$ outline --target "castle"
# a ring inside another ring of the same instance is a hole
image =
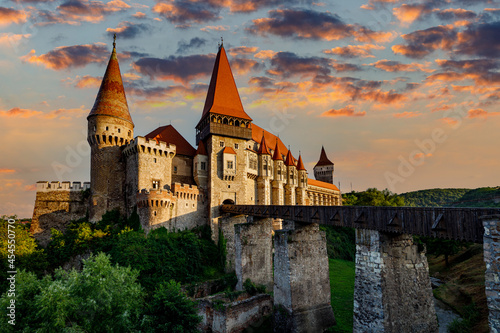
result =
[[[296,159],[280,138],[253,123],[251,118],[244,110],[223,44],[219,47],[214,66],[203,111],[196,127],[196,149],[171,125],[159,127],[146,135],[134,137],[134,124],[130,114],[121,75],[114,41],[111,56],[93,107],[88,116],[88,142],[91,148],[91,170],[90,183],[68,182],[38,182],[32,229],[33,234],[48,233],[54,224],[89,215],[90,221],[99,221],[106,211],[117,210],[124,216],[129,216],[136,211],[145,230],[161,226],[171,230],[190,229],[203,224],[216,225],[220,217],[219,208],[222,204],[296,205],[341,205],[340,190],[333,184],[334,166],[322,148],[319,160],[314,169],[315,180],[309,178],[301,156]],[[89,195],[83,195],[86,188]]]

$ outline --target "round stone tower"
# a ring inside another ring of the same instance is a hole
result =
[[[324,147],[322,147],[322,148],[319,161],[317,163],[314,168],[314,173],[316,180],[322,181],[328,183],[333,184],[334,176],[334,163],[329,160],[326,154]]]
[[[121,214],[125,214],[125,194],[126,162],[122,154],[122,150],[133,138],[133,131],[134,125],[130,115],[126,98],[116,53],[116,44],[114,40],[112,53],[93,107],[87,118],[88,122],[88,141],[91,147],[91,172],[90,221],[94,222],[99,221],[104,213],[111,210],[118,209]]]

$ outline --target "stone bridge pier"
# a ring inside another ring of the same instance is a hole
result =
[[[483,237],[484,259],[486,264],[485,281],[485,290],[489,312],[489,325],[491,333],[500,333],[500,215],[489,215],[482,217],[482,220],[485,232]]]
[[[329,266],[326,248],[326,238],[324,232],[320,232],[318,224],[303,224],[295,223],[294,229],[276,230],[274,244],[275,251],[274,256],[274,332],[321,332],[335,324],[334,314],[331,306],[329,272]],[[288,222],[288,227],[292,226]]]
[[[438,332],[438,326],[425,251],[414,244],[412,236],[405,234],[394,234],[362,229],[356,229],[356,258],[354,300],[354,332],[420,332],[425,333]]]

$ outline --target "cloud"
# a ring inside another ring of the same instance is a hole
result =
[[[433,10],[426,4],[403,4],[399,7],[393,8],[393,13],[396,18],[400,21],[403,26],[408,26],[412,24],[416,20],[420,19],[422,15],[426,14],[431,12]]]
[[[107,28],[106,30],[109,36],[112,36],[116,33],[119,38],[128,39],[134,38],[143,32],[146,32],[150,30],[149,26],[145,24],[136,24],[128,21],[124,21],[119,23],[117,28]]]
[[[255,58],[262,59],[271,59],[275,56],[277,52],[272,50],[262,50],[260,51],[254,55]]]
[[[477,17],[477,14],[473,11],[460,8],[447,8],[449,9],[439,10],[435,10],[434,12],[437,17],[442,20],[469,20],[473,19]]]
[[[79,117],[90,112],[82,106],[81,108],[71,109],[60,109],[54,110],[47,112],[40,111],[27,109],[23,109],[18,107],[13,108],[7,111],[0,110],[0,117],[17,118],[39,118],[43,119],[64,118],[70,118],[75,115]]]
[[[217,26],[207,26],[200,29],[200,30],[205,32],[216,31],[227,31],[229,28],[229,26],[225,25],[221,25]]]
[[[456,50],[457,53],[462,54],[473,55],[494,58],[500,57],[500,38],[497,37],[500,35],[500,21],[496,21],[498,22],[474,24],[469,25],[466,30],[458,34],[458,40]]]
[[[202,77],[209,76],[212,72],[215,54],[211,54],[207,55],[171,56],[165,59],[155,58],[142,58],[132,64],[132,67],[138,72],[149,77],[151,79],[168,80],[172,80],[176,82],[181,82],[185,84],[195,79]]]
[[[26,21],[28,17],[28,13],[22,10],[17,10],[12,8],[0,7],[0,26],[7,26],[13,23],[18,24],[26,22]]]
[[[458,70],[462,72],[471,73],[483,73],[500,68],[500,63],[495,59],[484,59],[462,60],[456,60],[436,59],[435,62],[442,68],[446,70]]]
[[[239,75],[244,75],[252,71],[257,71],[261,69],[263,67],[262,64],[254,60],[248,59],[240,59],[236,58],[231,61],[231,66],[232,70],[236,72]]]
[[[79,25],[83,22],[97,23],[103,21],[106,16],[112,13],[122,11],[132,7],[122,0],[114,0],[104,3],[100,1],[78,0],[70,0],[63,3],[57,7],[55,12],[44,10],[37,11],[37,17],[42,21],[41,25],[54,24],[62,24]]]
[[[433,27],[423,30],[418,30],[409,34],[402,35],[402,38],[406,41],[407,45],[395,45],[391,48],[395,54],[401,54],[411,58],[422,58],[437,49],[450,50],[452,47],[457,37],[457,32],[453,27],[447,26],[436,26],[438,27]]]
[[[249,84],[254,85],[256,85],[262,88],[274,86],[275,80],[271,78],[262,76],[260,77],[253,77],[249,80]]]
[[[70,85],[72,85],[77,88],[81,89],[88,88],[99,88],[101,84],[102,80],[102,77],[97,77],[87,75],[83,76],[76,76],[73,80],[72,78],[68,78],[62,81]]]
[[[401,71],[410,72],[420,71],[429,73],[435,71],[435,70],[429,68],[431,62],[419,63],[414,62],[410,64],[404,64],[398,61],[394,61],[383,59],[369,65],[383,70],[387,72],[397,72]]]
[[[142,12],[137,11],[139,12],[137,12],[131,16],[137,19],[144,19],[146,18],[146,14]]]
[[[4,33],[0,33],[0,45],[4,47],[15,47],[24,39],[30,38],[32,34],[22,34]]]
[[[254,19],[251,27],[247,28],[248,32],[259,35],[273,34],[278,36],[308,39],[324,39],[329,41],[343,39],[351,36],[355,29],[354,25],[345,24],[337,15],[329,13],[310,10],[280,9],[278,10],[271,10],[269,13],[269,18],[264,18]]]
[[[346,107],[339,109],[333,109],[326,111],[319,116],[323,117],[361,117],[366,115],[366,111],[359,112],[356,112],[352,106],[346,106]]]
[[[326,75],[330,73],[332,66],[331,67],[332,62],[330,59],[318,57],[301,57],[291,52],[277,52],[271,60],[271,68],[267,72],[269,74],[286,78],[286,77],[297,76],[312,75],[312,76],[321,74]]]
[[[256,53],[258,49],[258,47],[250,47],[244,46],[240,46],[238,47],[230,48],[228,51],[228,52],[231,56],[235,57],[239,55],[248,55]]]
[[[467,118],[487,118],[488,114],[488,112],[482,109],[478,109],[480,108],[476,109],[472,109],[468,111]]]
[[[14,169],[0,168],[0,174],[9,174],[14,173],[17,171]]]
[[[393,114],[393,117],[398,118],[410,118],[417,117],[422,115],[420,112],[416,111],[415,112],[405,111],[406,112],[398,113]]]
[[[362,58],[373,57],[372,50],[382,50],[386,47],[372,44],[365,44],[363,45],[350,45],[343,47],[336,47],[329,50],[324,50],[323,53],[328,54],[333,54],[338,55],[345,58],[354,58],[358,57]]]
[[[207,0],[203,1],[193,0],[168,0],[166,1],[158,2],[151,10],[171,22],[187,26],[191,23],[202,23],[220,19],[219,14],[222,4],[215,0]]]
[[[184,41],[179,41],[178,44],[178,48],[176,52],[177,53],[186,53],[188,50],[192,49],[196,49],[201,47],[205,45],[207,41],[208,40],[197,37],[194,37],[188,42]]]
[[[47,68],[55,70],[61,70],[73,68],[83,67],[90,63],[105,63],[109,55],[109,52],[104,43],[96,43],[94,44],[89,44],[69,46],[62,46],[54,49],[45,54],[38,56],[35,54],[35,50],[30,51],[27,55],[21,57],[22,60],[26,62],[44,65]]]

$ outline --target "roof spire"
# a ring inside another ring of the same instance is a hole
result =
[[[225,50],[221,45],[217,54],[212,74],[202,115],[200,122],[209,114],[212,113],[238,118],[250,121],[252,120],[245,112],[238,92]]]
[[[271,155],[268,149],[266,142],[265,143],[265,139],[264,132],[263,134],[260,146],[258,152],[258,154],[264,154]]]
[[[317,166],[334,165],[334,163],[329,160],[327,156],[323,145],[321,151],[321,152],[319,160],[315,166],[315,167]]]
[[[282,155],[280,151],[279,145],[278,138],[276,140],[276,146],[274,152],[274,154],[272,158],[274,160],[283,160]]]
[[[221,42],[220,46],[223,47],[223,38],[221,35]]]
[[[297,165],[297,170],[301,171],[305,171],[306,170],[303,163],[300,152],[299,150],[299,157]]]
[[[290,149],[289,149],[286,157],[285,164],[287,166],[295,166],[294,159]]]
[[[116,33],[113,37],[113,49],[98,93],[93,107],[88,116],[89,117],[96,115],[103,115],[116,117],[129,122],[133,125],[132,119],[130,115],[123,84],[117,56],[116,53]]]

